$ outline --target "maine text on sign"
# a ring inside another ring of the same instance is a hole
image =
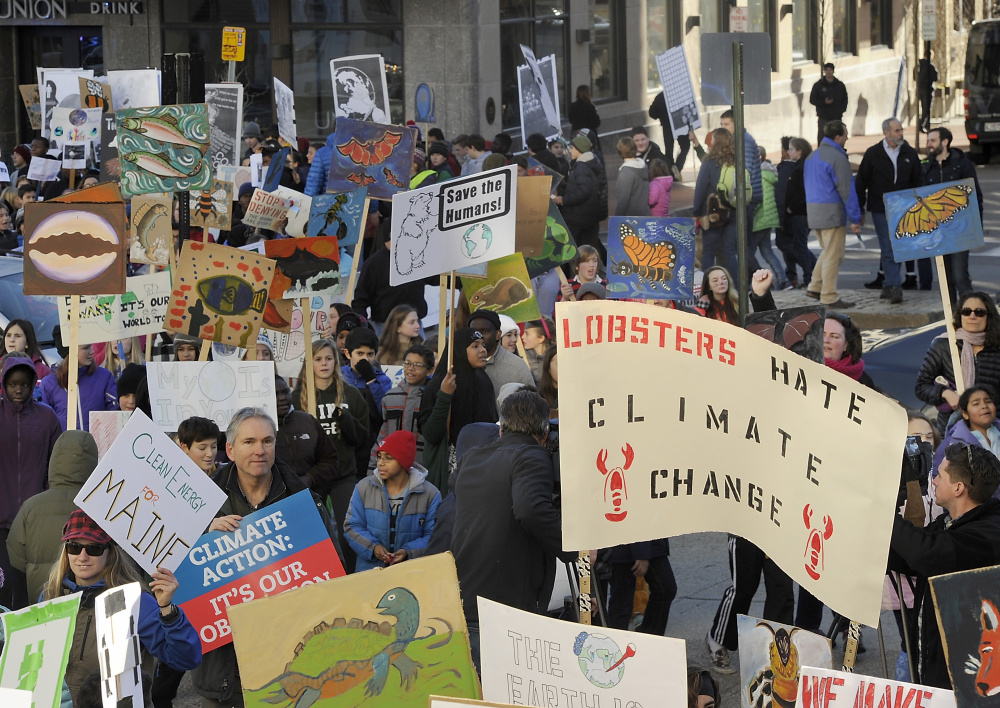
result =
[[[439,230],[447,230],[481,222],[485,220],[506,215],[511,210],[511,171],[497,171],[471,177],[467,179],[450,181],[443,187],[439,196],[441,203],[439,210]]]

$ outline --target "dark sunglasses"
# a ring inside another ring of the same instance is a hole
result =
[[[83,550],[87,551],[88,556],[95,557],[100,557],[106,552],[109,546],[105,544],[94,543],[90,544],[81,544],[73,542],[66,542],[65,547],[68,555],[75,556],[80,555]]]
[[[962,308],[960,312],[962,316],[968,317],[974,314],[978,318],[986,317],[988,313],[988,310],[984,308]]]

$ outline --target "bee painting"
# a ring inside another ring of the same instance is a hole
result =
[[[232,183],[219,180],[213,180],[211,187],[205,191],[190,192],[190,203],[191,225],[226,230],[231,229],[232,223],[231,205],[232,201]]]
[[[614,217],[609,225],[608,272],[611,293],[624,293],[617,297],[668,299],[684,298],[678,292],[690,287],[693,253],[693,221],[680,219],[651,218],[643,219]]]

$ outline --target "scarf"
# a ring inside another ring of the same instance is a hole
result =
[[[839,360],[833,360],[825,357],[825,364],[830,368],[849,377],[857,382],[863,373],[865,365],[862,359],[854,361],[849,357],[845,357]]]
[[[455,331],[454,340],[455,350],[453,369],[456,376],[456,390],[451,403],[449,431],[449,442],[455,444],[462,427],[469,423],[478,422],[496,422],[498,418],[492,382],[485,370],[473,368],[468,360],[467,349],[475,341],[482,338],[473,328],[463,328]],[[448,354],[447,347],[434,373],[433,378],[429,381],[421,399],[419,420],[421,427],[429,418],[442,382],[447,373]]]
[[[974,347],[985,345],[986,332],[975,333],[971,333],[960,328],[956,330],[956,339],[965,343],[961,348],[960,362],[962,371],[962,375],[965,387],[969,387],[975,384],[976,378],[976,362],[975,358]]]

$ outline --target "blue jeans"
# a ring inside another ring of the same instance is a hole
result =
[[[880,266],[884,276],[883,287],[897,287],[901,285],[900,265],[894,261],[887,219],[885,214],[872,212],[871,217],[877,235],[881,253]]]
[[[782,288],[787,284],[787,280],[784,269],[781,267],[781,263],[777,256],[772,249],[771,242],[771,229],[760,230],[752,233],[749,245],[749,250],[751,254],[758,249],[762,258],[769,269],[773,272],[776,287]]]
[[[728,271],[731,278],[739,278],[737,250],[737,242],[738,234],[735,216],[731,216],[730,220],[724,227],[708,229],[702,233],[702,243],[703,247],[702,260],[702,270],[704,271],[716,265],[720,265]]]
[[[791,235],[791,247],[795,255],[795,259],[803,271],[803,278],[800,282],[806,285],[811,281],[813,269],[817,261],[816,256],[808,249],[808,239],[810,231],[808,224],[808,219],[806,215],[789,215],[786,225]]]

